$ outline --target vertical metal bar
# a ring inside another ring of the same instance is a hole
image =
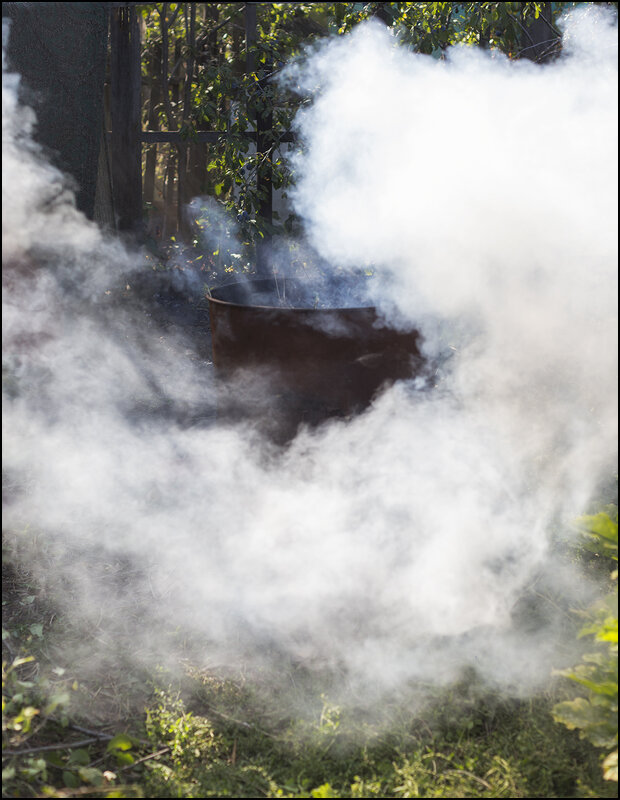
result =
[[[273,221],[272,165],[271,158],[271,147],[273,140],[272,130],[273,126],[273,116],[270,108],[266,114],[259,112],[256,119],[257,131],[257,152],[262,155],[262,160],[257,171],[257,190],[261,198],[260,202],[259,213],[264,223],[271,226]],[[270,259],[272,236],[270,230],[265,230],[263,238],[257,242],[257,271],[261,273],[271,273]],[[262,79],[259,83],[259,92],[264,92],[266,87],[266,80]]]
[[[258,213],[259,217],[270,226],[272,222],[272,174],[270,161],[265,158],[257,170],[257,190],[261,198]],[[257,3],[247,3],[245,11],[246,45],[246,69],[249,74],[257,71],[257,61],[255,51],[258,35]],[[256,119],[256,146],[258,158],[269,150],[272,138],[271,133],[273,122],[271,113],[258,112]],[[269,261],[271,246],[271,235],[266,231],[263,237],[256,240],[256,272],[260,275],[270,274]],[[265,79],[257,83],[257,89],[260,97],[265,87]]]
[[[111,26],[110,102],[112,179],[118,231],[137,232],[142,227],[141,124],[140,113],[141,105],[140,34],[135,7],[111,8]]]

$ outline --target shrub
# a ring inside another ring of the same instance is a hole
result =
[[[591,636],[597,645],[596,649],[585,654],[581,664],[557,673],[585,687],[586,695],[556,704],[553,709],[554,718],[571,729],[578,729],[581,737],[588,739],[591,743],[608,751],[603,761],[603,772],[606,780],[618,782],[618,675],[617,668],[618,646],[618,595],[617,584],[618,572],[616,567],[611,574],[611,581],[616,584],[611,591],[586,612],[587,622],[578,633],[580,637]],[[617,563],[618,555],[618,529],[616,508],[615,519],[603,512],[592,516],[581,517],[578,522],[587,549],[601,556],[609,557]]]

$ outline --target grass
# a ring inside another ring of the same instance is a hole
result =
[[[262,687],[195,671],[186,676],[183,687],[155,685],[144,716],[126,721],[126,732],[102,734],[99,742],[82,726],[73,726],[70,714],[51,720],[21,746],[10,746],[4,760],[9,770],[5,787],[13,797],[56,796],[197,797],[615,797],[614,786],[602,780],[599,753],[574,733],[553,722],[550,711],[556,695],[550,694],[528,701],[509,701],[482,694],[468,707],[451,706],[451,696],[440,697],[420,716],[403,711],[390,727],[363,718],[353,709],[335,708],[325,696],[318,697],[316,714],[290,718],[284,697],[265,696]],[[463,686],[451,689],[455,697],[463,693]],[[58,750],[29,752],[52,745]],[[4,731],[9,741],[16,732]],[[43,709],[43,699],[33,700]]]
[[[602,779],[600,751],[552,719],[553,704],[574,695],[572,687],[551,679],[547,691],[527,700],[505,698],[478,684],[473,672],[454,685],[437,691],[422,708],[414,687],[373,705],[349,703],[340,707],[329,698],[333,677],[303,665],[282,664],[282,671],[203,669],[186,659],[181,673],[158,669],[139,670],[122,661],[103,663],[85,678],[71,672],[71,662],[58,666],[68,635],[79,635],[49,604],[25,568],[9,560],[3,568],[4,651],[3,680],[3,797],[613,797],[617,786]]]

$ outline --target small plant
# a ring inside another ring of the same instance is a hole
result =
[[[554,719],[570,728],[579,730],[581,737],[588,739],[591,743],[608,751],[603,761],[603,772],[606,780],[618,782],[618,594],[617,583],[618,573],[617,568],[611,572],[611,579],[615,584],[614,589],[586,612],[587,622],[580,630],[579,637],[592,636],[598,648],[585,654],[581,664],[557,673],[583,686],[588,694],[556,704],[553,709]],[[578,522],[587,549],[600,556],[607,556],[617,563],[618,557],[618,529],[616,508],[615,520],[607,513],[602,512],[596,515],[582,517]]]
[[[118,772],[134,759],[125,751],[133,745],[128,737],[122,734],[113,737],[70,723],[71,693],[63,680],[51,680],[42,676],[40,666],[32,655],[23,655],[2,664],[3,687],[2,710],[2,796],[19,797],[37,796],[60,797],[95,793],[108,797],[136,797],[135,786],[118,784]],[[64,670],[58,667],[53,672],[59,679],[63,676]]]

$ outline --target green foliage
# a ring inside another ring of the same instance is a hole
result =
[[[474,45],[496,49],[513,58],[527,55],[529,42],[528,29],[532,21],[539,18],[543,4],[535,2],[474,2],[462,3],[440,2],[422,2],[416,3],[399,2],[395,3],[347,3],[339,33],[347,32],[362,19],[378,17],[399,32],[402,40],[419,52],[440,58],[448,47],[459,44]],[[557,48],[558,31],[553,28],[558,16],[575,3],[553,3],[551,27],[549,31],[549,47],[551,52]]]
[[[64,797],[76,794],[93,794],[110,797],[137,797],[135,785],[122,784],[117,773],[126,760],[115,758],[116,748],[126,747],[127,739],[124,735],[114,737],[105,749],[110,736],[83,728],[74,722],[75,712],[73,705],[80,690],[80,683],[67,677],[67,669],[45,663],[42,657],[50,644],[51,633],[49,625],[33,621],[43,610],[37,596],[39,589],[28,581],[26,587],[18,581],[25,576],[3,564],[3,588],[7,587],[9,600],[3,601],[3,648],[10,657],[2,662],[2,750],[3,762],[2,783],[3,797]]]
[[[618,602],[617,579],[617,568],[611,572],[611,581],[616,583],[614,589],[586,612],[587,621],[579,633],[579,637],[592,637],[598,647],[595,651],[584,654],[582,663],[571,669],[562,670],[559,674],[577,683],[586,690],[586,696],[580,696],[572,700],[559,703],[553,709],[554,718],[571,729],[576,729],[593,744],[609,752],[603,762],[604,777],[608,780],[617,782],[618,778]],[[613,518],[607,513],[602,512],[595,515],[582,517],[578,522],[587,549],[599,556],[606,557],[617,563],[618,555],[617,509]]]
[[[152,743],[168,742],[169,751],[156,760],[145,762],[142,780],[145,796],[154,797],[417,797],[553,797],[612,796],[596,778],[598,764],[595,751],[550,718],[551,698],[520,702],[478,697],[467,713],[459,718],[458,697],[465,687],[455,687],[454,697],[438,696],[436,705],[419,716],[403,713],[400,724],[395,719],[387,729],[366,709],[364,723],[354,711],[335,706],[324,693],[318,697],[315,714],[290,719],[290,696],[262,697],[245,685],[195,674],[194,679],[205,684],[193,700],[195,712],[189,712],[177,692],[156,690],[148,715],[148,735]],[[449,702],[456,715],[446,728],[436,725],[436,715],[444,713]]]
[[[60,715],[62,720],[64,712],[70,701],[69,693],[64,685],[52,687],[49,680],[38,677],[33,669],[35,660],[33,656],[20,656],[13,659],[11,663],[3,662],[2,671],[3,694],[2,703],[2,724],[3,746],[16,747],[22,746],[44,726],[48,717],[53,714]],[[23,669],[27,665],[31,668],[30,673],[25,676]]]
[[[177,692],[155,688],[153,705],[147,709],[146,730],[149,738],[157,748],[165,744],[169,757],[147,762],[144,779],[147,796],[162,797],[238,797],[277,796],[277,788],[265,766],[236,758],[237,739],[224,732],[217,732],[208,717],[195,715],[187,711]]]
[[[41,676],[34,656],[18,656],[9,663],[3,662],[2,676],[3,680],[2,716],[3,766],[2,778],[3,796],[23,797],[34,796],[63,797],[67,790],[98,790],[109,796],[136,796],[132,793],[114,794],[115,791],[131,791],[130,787],[116,786],[117,776],[113,771],[95,765],[97,749],[94,744],[74,747],[68,734],[71,691],[64,681],[53,682]]]

